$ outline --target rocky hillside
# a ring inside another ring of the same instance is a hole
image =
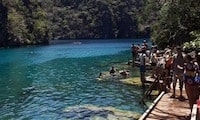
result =
[[[138,30],[138,15],[143,4],[140,0],[80,0],[0,0],[0,31],[0,46],[12,46],[28,44],[48,44],[50,39],[83,39],[96,38],[94,39],[102,38],[100,39],[109,38],[129,38],[148,37],[149,33],[149,29],[143,29],[142,32]]]

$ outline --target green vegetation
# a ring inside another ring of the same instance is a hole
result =
[[[193,31],[190,33],[194,40],[187,42],[186,41],[183,45],[185,49],[192,49],[193,50],[198,48],[199,50],[200,46],[200,32],[198,31]]]
[[[155,42],[161,47],[164,47],[169,44],[172,45],[182,45],[184,42],[186,47],[193,46],[196,44],[198,48],[199,42],[199,35],[197,35],[197,34],[200,29],[200,1],[198,0],[160,0],[159,2],[155,0],[144,0],[145,1],[144,3],[143,14],[140,18],[141,23],[144,23],[150,25],[151,31],[151,39]],[[189,42],[192,41],[193,39],[193,42]],[[196,35],[193,34],[195,33]]]
[[[12,46],[27,44],[38,44],[43,43],[41,44],[47,43],[50,38],[50,28],[48,27],[51,23],[47,11],[49,14],[51,10],[45,8],[45,4],[43,4],[43,2],[47,4],[50,5],[47,7],[51,7],[52,4],[53,6],[53,2],[49,2],[47,3],[47,0],[43,0],[41,3],[39,0],[1,0],[0,3],[0,12],[1,10],[0,16],[3,16],[0,20],[0,26],[2,29],[0,36],[3,39],[0,39],[0,45],[3,46]]]
[[[5,46],[29,44],[48,44],[49,40],[54,39],[84,39],[95,38],[95,39],[102,38],[128,38],[149,37],[149,33],[152,40],[158,44],[162,48],[169,44],[181,45],[184,43],[185,47],[195,46],[199,46],[199,38],[198,34],[200,29],[200,4],[199,0],[158,0],[130,0],[128,1],[118,0],[49,0],[0,0],[0,46]]]
[[[47,43],[52,39],[71,39],[108,38],[135,38],[141,36],[146,37],[150,33],[141,34],[138,29],[136,16],[141,5],[140,0],[133,0],[127,1],[117,0],[113,1],[109,0],[95,0],[97,1],[89,0],[0,0],[0,16],[2,16],[0,19],[0,28],[2,28],[0,32],[0,46],[7,46],[29,44],[43,44]]]

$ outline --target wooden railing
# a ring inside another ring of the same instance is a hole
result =
[[[193,104],[192,112],[191,115],[191,119],[189,120],[200,120],[200,107],[199,109],[197,104]],[[199,99],[200,101],[200,97],[199,95]]]
[[[159,101],[164,94],[165,92],[164,91],[160,93],[160,94],[154,101],[151,105],[143,114],[139,119],[140,120],[145,120],[146,118],[150,113]]]
[[[189,120],[199,120],[197,119],[198,115],[197,117],[198,114],[198,111],[197,104],[193,104],[192,112],[191,115],[191,119]]]

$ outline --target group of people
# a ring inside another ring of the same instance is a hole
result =
[[[182,95],[182,93],[184,85],[185,83],[185,88],[186,92],[189,102],[190,108],[192,109],[194,102],[195,104],[198,98],[199,100],[200,92],[200,53],[198,50],[191,52],[191,51],[189,52],[185,50],[182,50],[182,48],[178,46],[177,45],[176,49],[177,50],[171,53],[175,53],[171,56],[171,63],[167,63],[170,64],[170,67],[166,68],[168,70],[172,70],[172,81],[173,91],[171,97],[171,98],[175,98],[176,96],[176,90],[175,90],[178,79],[179,81],[179,86],[180,92],[179,99],[181,100],[185,98]]]
[[[114,66],[112,66],[109,72],[111,76],[115,76],[117,71],[118,71],[119,74],[123,76],[125,79],[129,74],[129,70],[123,69],[125,70],[120,70],[119,72],[117,69],[116,70]]]
[[[190,108],[192,109],[193,104],[196,103],[196,100],[199,99],[200,93],[200,51],[198,50],[190,52],[183,50],[181,47],[177,46],[171,49],[168,45],[165,50],[158,50],[157,46],[153,43],[151,47],[150,49],[149,47],[145,45],[146,41],[144,41],[141,48],[141,51],[137,51],[139,50],[133,43],[131,47],[135,49],[132,49],[133,60],[134,62],[137,56],[139,58],[140,66],[141,81],[143,88],[145,85],[145,80],[146,64],[147,62],[151,64],[152,72],[152,76],[150,77],[156,77],[159,75],[161,76],[164,82],[164,83],[168,89],[171,89],[171,83],[172,85],[172,93],[171,98],[175,98],[176,96],[176,90],[177,80],[179,83],[179,87],[180,91],[179,100],[183,100],[185,99],[182,94],[183,90],[183,87],[185,87],[186,93],[188,97]]]
[[[139,53],[143,53],[141,52],[145,51],[145,53],[148,48],[148,45],[145,39],[142,44],[143,45],[137,44],[137,45],[133,43],[131,46],[132,57],[132,61],[133,65],[132,63],[133,67],[135,65],[134,61],[135,61],[138,56],[139,58]]]
[[[145,76],[146,68],[146,64],[148,60],[146,59],[150,57],[150,52],[151,52],[148,47],[148,45],[145,39],[142,44],[143,45],[138,44],[136,45],[132,44],[131,46],[132,58],[132,65],[135,66],[135,61],[138,60],[139,60],[140,68],[140,74],[142,86],[145,87]]]
[[[142,84],[142,87],[145,87],[146,78],[145,76],[147,63],[151,64],[151,73],[152,73],[151,77],[154,78],[158,78],[158,75],[163,81],[164,85],[166,89],[170,90],[172,85],[172,93],[171,98],[176,98],[176,89],[177,83],[179,83],[180,95],[178,96],[179,100],[183,100],[185,99],[183,95],[183,88],[185,87],[186,92],[191,110],[193,106],[199,98],[200,96],[200,49],[190,52],[183,50],[180,46],[172,47],[168,46],[163,50],[159,50],[156,44],[152,43],[151,47],[149,47],[145,39],[142,44],[143,45],[137,44],[138,45],[133,44],[131,45],[132,61],[133,66],[135,66],[135,61],[139,60],[140,75],[140,79]],[[126,78],[129,74],[129,71],[125,70],[121,70],[121,71],[116,70],[114,66],[109,71],[110,75],[115,76],[117,72],[118,73]]]

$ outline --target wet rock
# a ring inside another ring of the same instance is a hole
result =
[[[77,115],[76,114],[75,112],[66,112],[68,113],[63,113],[62,116],[66,118],[73,118]]]
[[[110,114],[108,114],[107,120],[135,120],[132,118],[122,116],[118,116]]]
[[[88,110],[83,112],[82,111],[82,115],[84,118],[89,117],[93,114],[90,114],[93,112]]]
[[[88,120],[89,117],[89,120],[131,120],[138,119],[141,115],[137,113],[130,111],[121,110],[111,107],[100,107],[92,105],[83,105],[81,106],[74,106],[66,108],[63,112],[65,112],[65,117],[69,119],[84,120]]]
[[[107,119],[110,120],[120,120],[118,117],[111,114],[108,114]]]
[[[114,114],[110,111],[106,110],[101,110],[99,111],[95,111],[96,113],[96,115],[103,117],[105,117],[106,118],[108,114]]]
[[[108,120],[106,118],[99,116],[94,116],[89,119],[91,120]]]

